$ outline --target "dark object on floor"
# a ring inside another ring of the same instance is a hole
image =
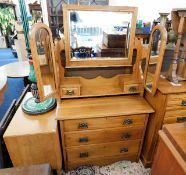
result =
[[[34,165],[22,167],[17,167],[11,168],[0,170],[0,175],[53,175],[51,168],[49,164],[44,164],[40,165]]]
[[[3,139],[3,135],[6,130],[16,111],[16,105],[15,107],[16,101],[15,99],[14,99],[11,104],[1,121],[0,124],[0,168],[5,168],[10,167],[12,166],[12,162],[11,161],[5,144]]]

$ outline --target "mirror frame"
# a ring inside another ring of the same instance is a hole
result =
[[[165,48],[166,48],[167,36],[167,32],[164,26],[158,25],[152,29],[149,42],[148,51],[147,55],[145,68],[144,75],[144,85],[145,89],[149,92],[154,96],[156,92],[158,85],[158,83],[160,75],[162,64],[164,56]],[[152,84],[152,90],[146,87],[147,75],[148,71],[148,67],[151,62],[151,57],[157,57],[157,63],[153,81]],[[161,38],[161,42],[159,51],[159,55],[155,56],[151,56],[151,50],[153,42],[153,35],[156,30],[160,30]]]
[[[69,68],[76,67],[105,67],[128,66],[132,66],[132,61],[133,51],[135,43],[135,32],[136,28],[137,16],[138,9],[137,7],[119,6],[101,6],[95,5],[97,6],[79,5],[63,5],[63,10],[64,28],[65,42],[66,68],[71,67]],[[102,57],[97,57],[98,59],[96,60],[73,60],[71,59],[70,48],[70,37],[69,26],[70,12],[71,10],[78,11],[95,11],[114,12],[128,12],[132,14],[131,22],[131,26],[130,37],[129,46],[128,57],[123,57],[123,59],[110,59],[108,60],[100,59]],[[128,58],[129,59],[124,59],[124,58]]]
[[[32,27],[29,34],[30,44],[31,52],[33,61],[34,69],[37,81],[37,85],[39,94],[39,98],[41,102],[46,100],[47,99],[56,95],[58,91],[58,87],[57,70],[55,57],[54,52],[54,47],[53,43],[52,34],[49,27],[46,25],[42,23],[35,23]],[[43,88],[43,84],[41,74],[40,63],[38,54],[37,50],[36,41],[36,34],[40,29],[44,29],[48,32],[50,39],[50,45],[54,69],[54,79],[55,87],[54,92],[46,96],[45,96]]]

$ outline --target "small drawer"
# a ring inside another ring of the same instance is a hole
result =
[[[186,93],[183,93],[179,94],[174,94],[168,95],[167,104],[167,108],[165,109],[170,110],[177,107],[177,106],[182,107],[184,107],[186,110]]]
[[[67,161],[72,161],[76,160],[77,162],[83,160],[99,157],[108,156],[133,154],[137,154],[139,149],[140,144],[140,140],[136,140],[134,141],[126,141],[120,142],[108,143],[100,144],[90,145],[75,147],[66,148],[67,156]]]
[[[76,87],[70,87],[72,88],[68,87],[69,88],[62,87],[61,90],[61,97],[65,97],[63,98],[68,97],[66,98],[70,97],[68,98],[76,96],[80,96],[80,88]]]
[[[65,132],[76,131],[88,130],[97,129],[110,128],[123,127],[127,127],[139,125],[145,126],[144,125],[148,115],[146,114],[142,114],[140,115],[121,116],[113,117],[95,118],[87,119],[69,120],[62,121],[61,124],[64,125],[64,130]]]
[[[139,93],[139,84],[131,84],[133,85],[129,84],[131,85],[124,85],[124,93],[129,93],[130,94],[135,93]]]
[[[186,116],[180,116],[178,117],[173,117],[165,118],[164,120],[164,124],[178,123],[181,123],[186,122]]]
[[[135,128],[131,127],[125,128],[105,129],[97,130],[80,131],[72,132],[65,132],[65,138],[64,136],[66,148],[67,147],[74,146],[76,146],[91,144],[95,144],[112,142],[121,141],[131,140],[142,139],[144,128],[143,126],[136,126]]]

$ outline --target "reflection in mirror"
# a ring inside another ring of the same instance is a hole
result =
[[[125,58],[123,57],[128,57],[129,43],[131,25],[132,13],[126,12],[119,12],[97,11],[77,11],[71,10],[69,15],[70,43],[71,60],[92,59],[107,59],[116,59],[120,57]]]
[[[151,92],[152,92],[153,83],[155,78],[155,76],[157,65],[159,61],[158,59],[159,59],[160,50],[161,40],[161,34],[160,30],[156,29],[158,30],[154,30],[154,32],[152,34],[152,40],[150,44],[150,56],[149,63],[147,69],[146,86],[147,89]]]
[[[41,73],[41,80],[43,84],[43,89],[44,95],[45,97],[49,95],[55,91],[55,85],[54,68],[52,56],[51,46],[50,42],[50,37],[48,31],[44,28],[39,28],[41,29],[37,30],[35,38],[36,40],[36,44],[37,52],[39,60],[39,64]]]

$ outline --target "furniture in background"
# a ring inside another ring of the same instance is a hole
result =
[[[51,168],[49,164],[42,164],[40,165],[35,165],[20,167],[9,168],[0,170],[0,175],[53,175]]]
[[[62,165],[61,151],[60,148],[59,137],[57,124],[55,112],[57,112],[54,110],[45,114],[36,116],[32,116],[25,114],[22,110],[20,106],[17,110],[11,122],[5,132],[3,136],[11,159],[14,166],[26,166],[34,164],[50,163],[52,169],[60,170]],[[30,97],[31,97],[31,93],[27,93],[22,103]]]
[[[186,95],[186,82],[184,81],[181,82],[181,86],[173,86],[168,80],[160,78],[158,85],[157,93],[153,96],[148,92],[145,93],[145,98],[152,107],[154,108],[155,112],[150,115],[148,123],[147,128],[146,134],[141,156],[143,162],[145,166],[150,166],[152,163],[157,146],[158,136],[158,131],[162,129],[163,124],[184,122],[186,114],[186,105],[185,101]]]
[[[163,174],[170,175],[185,175],[186,173],[186,125],[183,123],[180,124],[174,124],[164,125],[162,130],[160,131],[159,132],[160,137],[159,139],[158,146],[153,163],[150,175],[165,175]]]
[[[24,77],[22,78],[27,77],[28,77],[29,73],[29,62],[27,61],[19,61],[21,62],[16,62],[10,63],[0,67],[0,73],[1,73],[7,76],[8,77],[15,78]]]

